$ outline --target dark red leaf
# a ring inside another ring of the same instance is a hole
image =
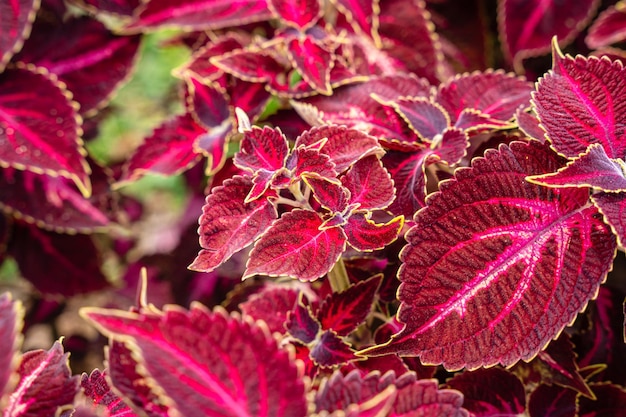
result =
[[[577,395],[575,391],[555,385],[551,386],[542,384],[535,389],[530,395],[528,405],[528,410],[530,417],[575,417],[578,415],[576,411],[576,401]]]
[[[265,83],[273,80],[285,72],[285,68],[275,57],[271,51],[258,51],[255,49],[240,49],[221,55],[213,55],[210,62],[225,72],[245,81],[256,83]]]
[[[348,207],[350,196],[351,195],[348,189],[334,181],[333,182],[326,178],[309,177],[304,179],[313,192],[313,196],[319,203],[323,207],[334,213],[341,215],[346,214],[345,212]]]
[[[584,397],[578,397],[578,408],[577,416],[582,417],[600,417],[604,416],[619,417],[626,417],[626,388],[614,384],[606,383],[604,384],[594,384],[590,386],[595,394],[596,400],[591,400]]]
[[[223,185],[215,188],[207,198],[199,222],[200,226],[198,230],[200,237],[200,244],[203,248],[189,268],[194,270],[207,272],[212,270],[227,260],[235,253],[249,245],[262,233],[269,227],[277,215],[272,205],[265,199],[260,199],[246,203],[244,201],[252,186],[250,178],[237,175],[230,179],[225,181]]]
[[[523,383],[515,375],[500,368],[490,368],[464,372],[447,381],[448,386],[463,393],[463,407],[478,417],[484,417],[502,415],[516,415],[524,413],[526,406],[526,396]]]
[[[322,43],[309,36],[301,38],[295,37],[288,42],[287,48],[290,61],[305,81],[318,92],[327,96],[332,94],[332,89],[330,83],[330,72],[334,65],[334,57]]]
[[[626,243],[626,193],[622,192],[618,193],[613,193],[599,192],[592,195],[591,199],[595,205],[602,214],[606,223],[610,226],[616,236],[621,247]]]
[[[599,59],[595,57],[585,58],[581,56],[574,58],[563,55],[554,44],[553,57],[553,68],[539,82],[533,97],[533,104],[542,126],[556,151],[571,159],[586,151],[589,144],[600,143],[610,159],[623,158],[626,154],[626,102],[623,98],[626,94],[626,71],[620,62],[612,62],[606,58]]]
[[[230,113],[228,97],[222,89],[214,83],[205,83],[193,77],[187,78],[188,104],[190,112],[195,116],[195,120],[207,129],[219,128],[227,123],[229,128],[233,125],[234,116]]]
[[[272,16],[265,0],[190,0],[183,3],[169,0],[152,0],[144,4],[139,14],[135,16],[134,21],[125,28],[128,32],[135,32],[156,30],[164,28],[170,28],[181,29],[188,32],[195,31],[219,29],[254,22],[269,20]]]
[[[313,281],[330,271],[346,248],[346,238],[341,228],[337,227],[320,230],[323,221],[317,213],[310,211],[297,209],[283,215],[267,230],[255,244],[250,256],[244,276],[248,277],[257,274],[261,274],[273,276],[286,275],[305,281]]]
[[[21,303],[13,301],[10,293],[4,293],[0,295],[0,337],[3,342],[0,345],[0,393],[6,392],[14,387],[8,386],[12,376],[17,367],[19,360],[19,351],[21,342],[20,333],[23,323],[24,312]]]
[[[303,343],[308,344],[314,341],[317,337],[320,330],[320,324],[317,319],[313,317],[310,307],[304,303],[304,297],[302,293],[300,293],[297,301],[287,316],[287,322],[285,323],[285,327],[289,334]]]
[[[63,352],[63,347],[59,342],[55,342],[51,349],[47,351],[41,350],[30,351],[23,354],[18,370],[20,380],[13,393],[9,398],[3,416],[10,417],[29,417],[54,416],[61,406],[72,404],[78,389],[78,376],[72,376],[69,367],[68,354]]]
[[[427,207],[416,214],[415,225],[404,238],[410,243],[402,250],[399,278],[402,282],[398,295],[401,305],[397,316],[406,327],[386,345],[375,347],[367,353],[383,354],[392,353],[418,355],[425,364],[442,364],[449,369],[472,368],[497,364],[510,365],[533,357],[572,320],[594,295],[610,269],[616,248],[615,239],[595,208],[588,205],[588,191],[584,189],[551,189],[527,183],[525,176],[557,170],[564,161],[545,146],[534,141],[529,143],[516,142],[485,153],[485,157],[473,160],[472,168],[457,170],[455,179],[441,184],[440,191],[427,201]]]
[[[81,132],[76,103],[70,100],[71,95],[54,75],[48,74],[45,69],[22,65],[5,70],[0,76],[1,91],[0,96],[0,160],[4,164],[20,169],[25,169],[54,176],[63,176],[73,180],[85,196],[91,193],[89,178],[90,169],[85,159],[86,152],[80,137]]]
[[[334,332],[331,330],[325,330],[313,344],[310,350],[310,356],[314,363],[322,367],[330,367],[346,363],[351,361],[357,359],[354,352],[346,342]]]
[[[0,73],[16,51],[22,47],[24,39],[27,38],[30,32],[32,23],[35,19],[37,11],[40,5],[40,0],[18,0],[4,5],[0,14],[0,31],[3,35],[0,38]]]
[[[269,0],[268,5],[273,14],[281,19],[282,23],[293,27],[303,32],[315,24],[323,14],[323,10],[320,6],[319,0]]]
[[[221,310],[212,312],[196,304],[189,311],[178,308],[171,308],[163,312],[126,313],[122,311],[98,309],[83,310],[83,314],[109,336],[132,341],[128,346],[141,365],[137,370],[153,381],[172,404],[172,411],[186,416],[199,415],[215,417],[229,415],[250,415],[270,417],[300,417],[306,415],[306,403],[302,378],[291,353],[278,347],[275,341],[265,327],[228,316]]]
[[[95,368],[89,375],[83,373],[81,377],[81,386],[84,393],[93,403],[93,405],[100,405],[106,408],[109,417],[137,417],[137,414],[126,404],[120,399],[116,393],[112,391],[105,377],[106,370],[102,372]]]
[[[261,128],[255,126],[250,130],[245,131],[240,147],[240,151],[234,156],[234,162],[236,166],[253,174],[260,170],[264,170],[272,172],[284,167],[286,162],[289,151],[287,140],[279,129],[267,127]]]
[[[536,56],[549,52],[551,39],[556,36],[562,46],[569,44],[587,24],[594,15],[600,3],[600,0],[594,0],[582,2],[575,0],[558,1],[554,0],[499,0],[498,7],[498,29],[504,50],[510,62],[514,63],[519,72],[523,72],[521,62],[524,58]]]
[[[612,160],[607,156],[603,147],[599,143],[594,143],[589,146],[586,151],[571,161],[564,167],[555,172],[542,175],[529,177],[528,180],[534,183],[551,187],[591,187],[597,191],[616,192],[626,192],[626,182],[625,171],[626,165],[623,160],[618,159]]]
[[[316,149],[312,149],[301,146],[293,150],[286,163],[286,167],[290,172],[291,182],[298,180],[303,176],[312,174],[324,178],[329,178],[333,179],[337,177],[335,166],[331,159],[327,154],[323,153]]]
[[[204,134],[206,130],[196,123],[188,112],[165,122],[152,133],[133,153],[124,167],[124,172],[120,180],[121,182],[134,181],[148,173],[164,175],[175,175],[185,171],[195,164],[201,159],[201,155],[195,151],[193,145],[197,138]]]
[[[95,10],[95,12],[103,12],[123,16],[132,16],[133,13],[141,3],[141,0],[72,0],[69,2],[85,7],[89,10]]]
[[[340,336],[346,336],[362,323],[369,314],[375,300],[376,294],[382,280],[382,274],[377,274],[366,280],[352,285],[347,289],[338,293],[333,293],[327,296],[321,304],[318,312],[317,317],[323,329],[330,329]]]
[[[389,210],[396,215],[403,215],[411,219],[416,211],[422,207],[424,207],[427,193],[426,186],[425,167],[429,164],[433,162],[435,158],[428,148],[422,151],[407,153],[408,152],[390,151],[383,157],[383,164],[389,171],[393,180],[396,191],[396,198],[389,207]]]
[[[398,216],[386,223],[376,223],[369,218],[366,214],[359,212],[353,214],[347,219],[347,223],[343,227],[343,229],[349,244],[354,248],[360,251],[371,251],[381,249],[396,240],[404,224],[404,216]]]
[[[394,101],[381,101],[381,104],[391,106],[408,124],[419,137],[421,141],[430,142],[434,141],[435,137],[443,132],[450,124],[450,118],[444,108],[426,98],[420,97],[416,98],[410,97],[401,97]]]
[[[350,204],[359,204],[358,210],[363,210],[384,209],[392,202],[395,196],[395,189],[389,173],[383,166],[380,160],[375,156],[368,156],[356,162],[341,179],[343,186],[350,191]]]
[[[619,1],[600,13],[591,26],[588,31],[585,41],[588,47],[594,49],[620,42],[626,39],[626,1]]]
[[[101,270],[101,264],[102,260],[98,249],[89,235],[67,235],[48,232],[31,225],[14,224],[14,232],[7,252],[17,261],[22,276],[32,283],[36,289],[44,294],[70,296],[100,290],[111,285]]]
[[[115,93],[122,82],[128,79],[135,62],[140,40],[140,36],[118,36],[113,34],[100,22],[86,16],[64,19],[61,15],[56,19],[38,19],[34,24],[32,33],[20,53],[15,59],[44,67],[65,83],[76,101],[80,104],[80,114],[91,115],[106,104]]]
[[[284,334],[286,331],[285,324],[287,320],[287,315],[294,307],[298,299],[298,291],[293,288],[282,286],[268,285],[257,293],[252,295],[247,301],[239,304],[239,307],[244,314],[249,316],[256,320],[263,320],[267,325],[270,332]]]

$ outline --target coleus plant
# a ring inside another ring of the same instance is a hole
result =
[[[148,304],[145,272],[137,299],[128,309],[86,307],[81,314],[108,338],[105,367],[72,377],[60,340],[48,350],[20,353],[23,306],[7,295],[0,297],[0,385],[3,415],[124,416],[490,416],[503,415],[560,416],[624,415],[626,408],[624,296],[623,285],[625,150],[623,39],[624,2],[534,1],[501,0],[489,19],[481,15],[482,2],[257,0],[123,1],[74,1],[69,8],[62,2],[14,2],[1,17],[3,38],[0,113],[4,142],[1,234],[8,254],[18,261],[21,271],[42,293],[70,295],[107,286],[90,233],[108,228],[116,221],[117,189],[150,173],[173,175],[189,170],[187,179],[197,217],[200,252],[180,261],[180,254],[197,251],[197,239],[182,238],[173,256],[155,263],[181,277],[187,264],[197,273],[192,280],[168,278],[173,285],[183,282],[181,306]],[[130,157],[111,172],[88,160],[81,138],[81,122],[96,117],[131,66],[139,37],[162,27],[186,31],[171,41],[189,45],[192,58],[173,72],[180,79],[185,112],[163,122]],[[41,265],[67,265],[76,272],[60,286],[37,268]],[[491,26],[498,28],[502,60],[486,63],[492,53],[481,48]],[[108,80],[96,83],[98,63],[119,70]],[[211,180],[203,193],[195,177],[199,161]],[[533,85],[548,52],[552,51],[552,67]],[[584,46],[585,57],[562,54],[567,45]],[[27,106],[35,93],[48,100],[40,107]],[[192,299],[203,295],[222,306],[204,306]],[[89,14],[115,27],[116,36]],[[132,271],[148,257],[128,266]]]

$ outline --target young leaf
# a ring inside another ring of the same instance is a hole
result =
[[[626,103],[623,99],[626,95],[626,71],[619,61],[612,62],[608,59],[563,56],[558,47],[554,44],[553,57],[553,68],[539,82],[533,97],[533,104],[542,126],[545,130],[548,138],[556,151],[569,158],[574,158],[587,150],[588,146],[594,143],[600,143],[610,159],[623,158],[626,154]]]
[[[285,275],[293,277],[303,281],[313,281],[330,271],[346,248],[346,236],[340,227],[327,228],[320,231],[323,221],[317,213],[310,211],[297,209],[283,215],[268,229],[255,244],[248,261],[244,277],[249,277],[255,274],[261,274],[273,276]]]
[[[576,403],[577,393],[573,390],[564,388],[557,385],[549,385],[541,384],[530,394],[528,404],[528,410],[530,417],[574,417],[578,416]]]
[[[18,385],[9,399],[3,415],[5,417],[24,417],[53,416],[61,406],[71,404],[78,389],[78,376],[72,376],[69,367],[68,354],[63,352],[63,347],[59,342],[55,342],[51,349],[47,351],[41,350],[30,351],[23,354],[18,370],[20,380]]]
[[[20,332],[23,325],[23,317],[24,313],[21,303],[13,301],[10,293],[4,293],[0,295],[0,338],[3,342],[0,345],[0,399],[5,391],[9,388],[9,383],[19,361],[19,350],[22,338]]]
[[[366,280],[352,285],[347,289],[341,292],[328,295],[321,304],[318,312],[317,317],[323,329],[332,329],[338,336],[346,336],[355,329],[363,322],[370,312],[375,299],[376,293],[382,281],[382,274],[377,274]]]
[[[306,404],[302,379],[292,355],[288,350],[280,349],[265,327],[229,316],[221,310],[212,312],[196,304],[189,311],[173,307],[162,312],[136,313],[99,309],[85,309],[83,314],[109,336],[130,342],[128,346],[141,365],[138,370],[157,384],[172,403],[172,408],[183,416],[200,415],[216,417],[228,415],[250,415],[270,417],[302,417],[306,415]]]
[[[610,269],[616,248],[615,239],[595,208],[588,204],[588,191],[584,189],[550,189],[526,182],[524,177],[557,170],[564,162],[545,146],[536,142],[516,142],[487,152],[484,158],[474,160],[472,167],[458,170],[453,180],[441,184],[440,191],[427,201],[427,206],[415,216],[416,225],[406,234],[407,246],[402,250],[399,278],[402,282],[398,295],[401,305],[397,318],[406,325],[387,345],[372,348],[362,354],[382,354],[393,353],[418,355],[425,364],[443,364],[447,369],[474,368],[499,363],[506,366],[533,357],[572,320],[594,295]]]
[[[261,170],[273,172],[285,166],[289,150],[287,140],[280,130],[267,127],[262,128],[255,127],[245,132],[240,147],[240,151],[234,156],[234,162],[236,166],[253,174]]]
[[[200,238],[200,244],[203,248],[189,268],[194,270],[208,272],[214,269],[230,258],[232,255],[250,244],[271,225],[271,223],[277,216],[274,208],[267,199],[259,199],[245,203],[245,199],[253,185],[250,178],[238,175],[225,181],[222,186],[216,187],[206,199],[202,214],[199,220],[200,225],[198,231]]]
[[[303,343],[308,344],[314,341],[318,336],[321,327],[319,322],[313,315],[309,306],[305,305],[303,294],[300,293],[296,304],[294,305],[292,310],[288,313],[287,320],[285,327],[289,334]]]
[[[323,14],[323,10],[320,6],[319,0],[268,0],[268,6],[275,16],[281,19],[282,23],[295,28],[302,32],[304,32],[315,24]]]
[[[601,47],[620,42],[626,39],[626,2],[622,0],[602,11],[589,28],[585,41],[588,47],[592,49],[597,49]]]
[[[24,39],[28,37],[32,23],[35,19],[37,11],[41,5],[41,0],[19,0],[3,8],[3,12],[0,15],[0,31],[3,35],[0,39],[0,72],[2,72],[14,53],[22,47]]]
[[[375,156],[368,156],[356,162],[341,179],[342,184],[350,193],[349,204],[359,204],[358,210],[384,209],[392,202],[395,196],[395,190],[389,173],[383,166],[379,159]]]
[[[101,405],[106,408],[109,417],[137,417],[137,414],[112,391],[105,377],[106,370],[102,372],[95,368],[89,375],[83,373],[81,377],[81,387],[85,395],[92,400],[94,406]]]
[[[91,192],[89,178],[90,169],[85,159],[86,151],[80,138],[81,130],[76,109],[76,103],[70,100],[71,95],[54,75],[49,74],[45,69],[26,65],[20,65],[6,69],[0,76],[1,91],[0,96],[0,159],[1,165],[55,176],[64,176],[74,181],[84,195],[88,196]]]
[[[381,104],[393,107],[398,114],[406,121],[411,128],[419,137],[421,141],[428,142],[432,142],[436,136],[444,131],[450,124],[450,118],[442,106],[427,99],[422,97],[401,97],[394,101],[386,101],[379,99]]]
[[[353,360],[357,359],[354,352],[346,342],[334,332],[331,330],[325,330],[313,344],[310,350],[310,357],[316,365],[323,367],[330,367],[347,363]]]
[[[380,38],[378,33],[380,6],[379,7],[380,0],[331,0],[341,13],[345,15],[348,21],[356,32],[371,37],[374,41],[376,45],[380,45]]]

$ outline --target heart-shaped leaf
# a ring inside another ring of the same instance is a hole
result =
[[[70,100],[71,95],[54,75],[49,74],[45,69],[26,65],[19,65],[6,69],[0,76],[1,91],[0,96],[0,161],[3,165],[55,176],[63,176],[73,180],[84,195],[88,196],[91,191],[89,177],[90,169],[85,159],[86,151],[80,138],[81,131],[75,103]]]
[[[0,17],[0,31],[3,35],[0,39],[0,73],[16,51],[20,49],[25,38],[27,38],[30,31],[32,23],[35,19],[37,11],[41,3],[40,0],[20,0],[4,6]]]
[[[347,172],[341,179],[343,186],[350,191],[350,197],[349,204],[359,204],[358,210],[384,209],[392,202],[395,196],[395,190],[389,173],[383,166],[379,159],[375,156],[368,156],[357,161]]]
[[[622,0],[613,5],[601,12],[590,27],[586,36],[585,41],[589,48],[595,49],[626,40],[626,2]]]
[[[221,310],[211,312],[199,305],[194,305],[189,311],[178,308],[171,308],[161,312],[133,313],[113,310],[95,309],[85,309],[82,314],[98,326],[102,332],[116,339],[131,342],[127,344],[141,365],[137,370],[153,381],[172,404],[173,411],[189,416],[201,414],[205,416],[248,415],[271,417],[304,417],[307,409],[302,379],[292,355],[289,351],[280,348],[264,326],[228,316]]]
[[[24,313],[21,303],[13,301],[10,293],[4,293],[0,295],[0,336],[4,342],[0,346],[0,396],[10,388],[14,388],[8,386],[10,380],[19,362],[19,350],[22,338],[20,332],[23,325],[23,319]]]
[[[380,45],[380,38],[378,33],[380,6],[379,7],[380,0],[331,0],[334,5],[338,8],[352,26],[354,30],[362,34],[370,37],[374,40],[375,44]]]
[[[542,126],[545,130],[548,138],[556,151],[569,158],[574,158],[586,151],[590,144],[599,143],[603,146],[606,154],[610,159],[623,158],[626,154],[626,105],[623,99],[626,95],[626,71],[619,61],[612,62],[607,58],[586,57],[579,56],[575,58],[563,56],[555,43],[553,53],[553,68],[539,82],[533,97],[533,104]]]
[[[563,163],[562,159],[538,142],[516,143],[486,152],[484,158],[474,160],[471,168],[458,170],[453,180],[441,184],[440,191],[427,201],[427,206],[415,216],[416,225],[406,234],[407,246],[402,250],[399,277],[402,283],[397,296],[402,303],[397,317],[406,326],[386,344],[362,353],[419,355],[424,364],[443,364],[448,369],[473,368],[495,364],[511,365],[519,360],[532,358],[573,319],[594,295],[610,269],[616,248],[615,239],[595,208],[588,204],[588,189],[551,189],[528,183],[524,177],[557,170]]]
[[[249,277],[255,274],[261,274],[273,276],[286,275],[305,281],[313,281],[330,271],[346,248],[346,237],[340,227],[320,229],[323,224],[322,218],[316,213],[311,211],[297,209],[283,215],[266,231],[256,243],[250,255],[244,277]]]
[[[394,101],[384,101],[380,99],[381,104],[393,107],[398,114],[406,121],[411,128],[419,137],[421,141],[428,142],[432,142],[437,134],[441,134],[450,124],[450,118],[444,108],[426,98],[420,97],[401,97]]]
[[[210,61],[215,66],[225,72],[245,81],[256,83],[265,83],[273,80],[285,72],[285,68],[275,57],[271,50],[259,51],[255,49],[238,49],[231,52],[220,55],[212,55]]]

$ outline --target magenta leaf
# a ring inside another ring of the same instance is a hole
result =
[[[583,397],[579,397],[578,402],[578,411],[577,415],[581,417],[594,417],[609,416],[622,417],[626,416],[626,391],[623,386],[607,383],[605,384],[593,384],[591,387],[597,399],[593,400]]]
[[[382,281],[382,274],[377,274],[366,280],[352,285],[344,291],[328,295],[321,303],[317,317],[323,329],[330,329],[340,336],[346,336],[360,325],[369,314],[374,303],[377,291]]]
[[[621,247],[626,243],[626,193],[613,193],[599,192],[592,195],[591,199],[594,204],[603,215],[606,223],[608,223],[616,236]]]
[[[238,305],[242,313],[251,317],[256,320],[263,320],[267,325],[270,332],[284,334],[286,330],[285,325],[288,313],[293,309],[297,302],[298,298],[298,291],[292,288],[270,285],[264,288],[259,292],[253,295],[246,301]]]
[[[322,367],[331,367],[337,365],[346,363],[351,361],[357,359],[354,352],[346,342],[334,332],[331,330],[325,330],[315,342],[311,348],[310,352],[310,356],[314,363]]]
[[[528,180],[534,183],[550,187],[591,187],[597,191],[616,192],[626,192],[626,182],[625,171],[626,165],[623,160],[618,159],[612,160],[607,156],[603,147],[600,144],[596,143],[589,146],[587,150],[582,154],[569,162],[566,166],[553,173],[529,177]]]
[[[90,170],[85,158],[86,153],[80,135],[81,129],[75,103],[70,100],[71,95],[58,80],[44,69],[25,65],[20,65],[5,70],[0,76],[1,91],[0,98],[0,161],[5,165],[55,176],[62,176],[73,180],[84,195],[90,195],[91,189],[88,175]]]
[[[622,0],[613,5],[601,12],[590,27],[587,34],[585,41],[589,48],[595,49],[626,40],[626,3]]]
[[[285,417],[300,417],[306,415],[306,404],[302,379],[292,355],[288,350],[280,349],[265,327],[229,316],[221,310],[212,312],[196,304],[189,311],[178,308],[171,308],[162,312],[129,313],[115,310],[93,309],[83,310],[83,315],[97,325],[100,330],[111,337],[131,341],[128,346],[141,365],[138,370],[160,387],[160,391],[171,401],[173,410],[183,415],[202,415],[206,416],[245,415]]]
[[[263,83],[271,81],[286,71],[284,65],[278,62],[271,50],[259,51],[255,49],[236,49],[234,51],[220,55],[212,55],[210,62],[223,71],[245,81],[256,83]]]
[[[260,199],[246,203],[244,201],[253,185],[250,178],[237,175],[223,183],[223,185],[212,189],[211,194],[206,197],[206,203],[199,221],[200,226],[198,230],[200,237],[200,244],[203,248],[189,268],[194,270],[208,272],[214,269],[230,258],[232,255],[250,244],[271,225],[271,223],[277,216],[274,208],[267,199]]]
[[[21,303],[13,301],[10,293],[4,293],[0,295],[0,337],[3,342],[0,345],[0,396],[10,388],[14,388],[8,386],[10,381],[19,361],[19,351],[21,343],[21,339],[20,332],[23,325],[23,317],[24,313]]]
[[[261,170],[269,171],[273,172],[285,166],[289,150],[287,140],[279,129],[267,127],[261,128],[255,126],[250,130],[244,132],[244,136],[241,142],[240,151],[234,156],[234,162],[236,166],[253,174]]]
[[[375,42],[380,43],[380,39],[378,34],[379,20],[379,12],[380,14],[379,4],[380,0],[332,0],[332,2],[346,17],[355,31],[373,38]]]
[[[343,186],[350,191],[350,204],[359,204],[358,210],[384,209],[393,201],[395,190],[389,173],[383,166],[379,159],[375,156],[368,156],[356,162],[341,179]]]
[[[312,128],[302,133],[296,140],[295,144],[296,148],[303,146],[309,147],[321,143],[320,152],[329,156],[331,161],[335,164],[335,168],[338,173],[343,172],[360,159],[373,154],[381,155],[383,151],[378,143],[377,139],[358,130],[343,126],[331,125],[325,125]]]
[[[305,81],[318,92],[327,96],[332,94],[332,88],[330,82],[330,72],[334,65],[334,57],[321,42],[309,36],[301,38],[295,37],[289,41],[287,45],[289,58],[292,64],[298,71]]]
[[[520,130],[524,133],[529,137],[539,141],[543,143],[545,140],[545,132],[541,129],[539,121],[537,117],[533,112],[529,112],[525,111],[521,107],[516,111],[515,116],[516,122]]]
[[[528,410],[530,417],[574,417],[578,416],[576,403],[577,393],[573,390],[564,388],[557,385],[547,385],[541,384],[530,394],[528,404]]]
[[[450,125],[450,118],[444,108],[426,98],[420,97],[401,97],[394,101],[386,101],[380,100],[381,104],[393,107],[398,114],[406,121],[411,128],[419,137],[421,141],[432,142],[434,138]]]
[[[514,374],[498,368],[491,368],[464,372],[447,381],[446,385],[463,393],[464,398],[463,407],[478,417],[483,417],[501,415],[516,415],[524,413],[526,404],[526,396],[522,382]]]
[[[95,368],[89,375],[83,373],[81,377],[81,387],[85,395],[92,400],[94,405],[100,405],[106,408],[109,417],[135,417],[138,415],[112,391],[105,377],[106,370],[102,372]]]
[[[402,283],[397,296],[402,303],[397,318],[406,325],[387,345],[375,347],[362,354],[382,354],[393,353],[419,355],[424,364],[443,364],[448,369],[473,368],[495,364],[510,365],[533,357],[572,320],[594,295],[610,269],[616,248],[615,239],[595,208],[588,204],[588,191],[584,189],[550,189],[526,182],[524,177],[557,170],[564,161],[545,146],[536,142],[515,142],[487,152],[484,158],[475,159],[471,168],[458,170],[454,179],[441,184],[440,191],[427,201],[427,206],[415,216],[416,225],[406,234],[407,246],[402,250],[399,277]]]
[[[626,154],[626,107],[623,98],[626,94],[626,71],[620,62],[612,62],[608,59],[563,56],[555,44],[553,54],[553,68],[539,82],[533,97],[533,104],[542,126],[545,130],[548,138],[556,151],[569,158],[574,158],[586,151],[590,144],[599,143],[603,146],[606,154],[610,159],[623,158]]]
[[[77,5],[86,7],[89,11],[95,9],[96,11],[109,13],[122,16],[131,16],[135,10],[140,4],[141,0],[71,0],[72,3],[77,3]]]
[[[551,0],[499,0],[498,11],[499,34],[506,54],[511,62],[519,69],[524,58],[536,56],[549,52],[551,39],[555,36],[559,39],[559,44],[564,45],[570,43],[585,26],[594,15],[601,1],[596,0],[581,2],[574,0],[563,1]]]
[[[140,40],[140,36],[115,36],[100,22],[87,16],[65,19],[61,15],[54,19],[38,19],[35,23],[31,34],[20,53],[14,59],[45,67],[59,78],[73,94],[73,99],[80,104],[80,114],[91,115],[106,104],[115,93],[121,83],[128,79],[135,62]]]
[[[289,172],[290,180],[292,182],[307,174],[315,174],[323,178],[329,178],[333,179],[338,176],[330,156],[316,149],[312,149],[301,146],[293,150],[286,163],[286,167]]]
[[[8,417],[24,417],[53,416],[61,406],[71,405],[78,390],[78,376],[72,376],[69,367],[68,354],[64,353],[62,345],[56,341],[49,351],[40,350],[30,351],[23,354],[18,370],[20,381],[12,394],[9,398],[3,416]]]
[[[233,125],[232,121],[233,117],[229,109],[228,97],[224,93],[223,89],[214,82],[205,83],[192,76],[187,78],[187,87],[189,95],[187,99],[190,112],[195,116],[195,120],[207,129],[218,128],[227,123],[229,128]]]
[[[288,313],[287,320],[285,327],[289,334],[305,344],[308,344],[314,341],[318,336],[321,327],[319,321],[315,318],[314,318],[309,306],[304,304],[302,292],[299,297],[292,310]]]
[[[9,254],[17,261],[22,276],[32,283],[36,289],[44,294],[70,296],[100,290],[111,285],[101,270],[101,264],[102,260],[98,249],[89,235],[68,235],[49,232],[30,225],[21,225],[15,224],[13,236],[8,249]]]
[[[153,0],[144,4],[132,22],[125,29],[130,32],[150,31],[168,27],[187,31],[214,30],[254,22],[269,20],[272,16],[265,0],[191,0],[183,3],[169,0]]]
[[[295,28],[302,32],[314,25],[323,13],[319,0],[269,0],[268,5],[271,11],[285,24]]]
[[[452,78],[447,82],[439,85],[434,100],[442,106],[450,116],[452,124],[464,129],[468,129],[487,126],[498,128],[504,123],[511,120],[519,106],[528,107],[531,97],[532,85],[523,79],[510,73],[489,70],[484,72],[476,72],[469,74],[465,74]],[[489,117],[485,118],[470,118],[474,123],[468,122],[468,110],[474,110]]]
[[[16,51],[21,48],[24,40],[30,32],[32,23],[35,19],[37,11],[40,5],[40,1],[36,0],[19,0],[4,5],[0,17],[0,33],[2,33],[2,37],[0,37],[0,73]]]
[[[343,227],[348,243],[354,248],[360,251],[371,251],[383,248],[396,240],[404,224],[404,216],[395,217],[386,223],[376,223],[368,218],[367,214],[360,212],[352,214],[347,220],[347,222]]]
[[[272,276],[285,275],[304,281],[313,281],[330,271],[346,248],[346,238],[341,228],[337,227],[320,230],[323,221],[317,213],[310,211],[297,209],[283,215],[267,230],[255,244],[250,256],[244,276],[248,277],[258,273]]]
[[[175,175],[185,171],[197,163],[202,156],[195,151],[193,145],[197,138],[207,131],[194,121],[190,114],[185,114],[166,121],[151,134],[135,151],[125,165],[123,175],[120,181],[124,182],[137,180],[146,174]]]
[[[349,190],[340,184],[325,178],[310,177],[305,179],[306,184],[310,186],[313,193],[313,197],[318,201],[320,205],[333,213],[337,213],[342,215],[346,213],[351,195]],[[351,209],[355,209],[354,205]],[[328,226],[327,222],[324,226]]]

